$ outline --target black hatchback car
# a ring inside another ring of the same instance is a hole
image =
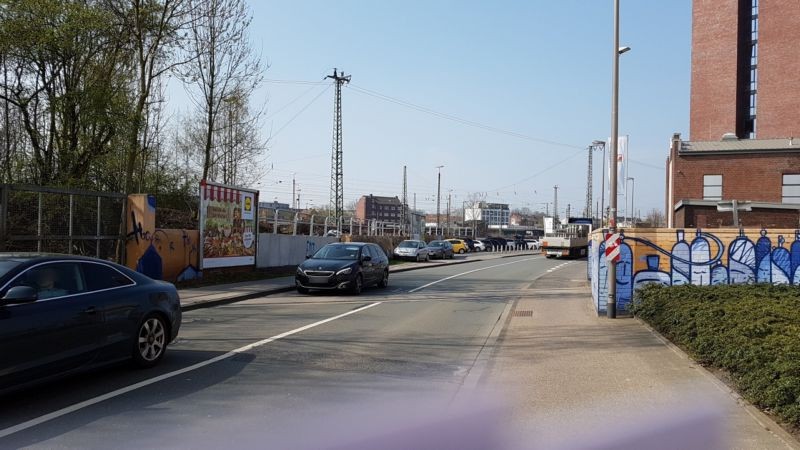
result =
[[[0,254],[0,393],[35,383],[130,358],[137,366],[148,367],[155,365],[163,358],[168,344],[176,338],[181,324],[180,300],[173,284],[154,280],[120,265],[92,258],[61,255],[31,254]]]
[[[360,294],[364,286],[376,285],[381,288],[388,286],[389,268],[389,260],[382,248],[373,243],[354,243],[331,243],[323,247],[311,257],[299,265],[296,271],[296,288],[298,293],[305,294],[312,290],[332,290],[347,291],[355,295]]]

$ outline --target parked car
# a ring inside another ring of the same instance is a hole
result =
[[[483,241],[477,240],[473,240],[474,251],[479,252],[483,252],[487,250],[487,248],[486,243],[485,245]]]
[[[484,245],[486,251],[496,251],[497,249],[498,242],[491,238],[485,238],[480,240]]]
[[[494,237],[490,239],[493,239],[496,243],[496,250],[503,250],[508,249],[505,247],[509,246],[509,242],[504,238],[500,237]]]
[[[342,235],[342,234],[339,230],[335,229],[332,229],[327,231],[326,236],[333,237],[341,237]]]
[[[7,392],[45,381],[125,360],[131,360],[139,367],[153,367],[162,360],[170,343],[177,337],[181,323],[180,301],[176,288],[170,283],[153,280],[128,268],[99,259],[53,254],[0,254],[0,378],[0,392]]]
[[[428,248],[431,259],[437,258],[442,259],[452,259],[454,254],[453,247],[451,243],[445,240],[435,240],[428,243]]]
[[[375,244],[369,243],[353,242],[349,243],[332,243],[324,246],[312,256],[297,267],[295,280],[297,293],[305,294],[312,290],[327,290],[348,291],[354,295],[359,295],[363,287],[374,285],[384,289],[388,284],[389,270],[389,260],[382,248]]]
[[[469,251],[469,247],[463,240],[459,239],[447,239],[446,241],[450,243],[453,247],[453,252],[456,253],[463,254]]]
[[[419,240],[404,240],[395,248],[393,253],[395,258],[402,259],[412,259],[418,261],[429,261],[429,253],[426,242]]]
[[[466,237],[462,237],[464,238],[458,238],[460,239],[466,243],[470,252],[475,251],[475,242],[473,239]]]
[[[537,250],[540,248],[540,244],[538,240],[532,239],[526,239],[525,241],[528,250]]]

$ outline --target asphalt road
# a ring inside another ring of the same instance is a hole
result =
[[[524,256],[393,274],[387,289],[368,288],[361,296],[318,294],[307,296],[287,293],[185,313],[179,340],[171,346],[162,364],[151,370],[135,370],[125,365],[78,376],[0,398],[0,448],[219,448],[228,445],[291,448],[343,447],[379,428],[381,419],[403,417],[410,420],[451,403],[466,381],[479,377],[488,351],[480,352],[504,324],[499,320],[534,278],[562,262],[535,256]]]

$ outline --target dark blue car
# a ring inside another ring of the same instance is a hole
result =
[[[146,367],[154,366],[163,358],[168,344],[176,338],[181,324],[181,310],[177,291],[172,284],[154,280],[122,266],[93,258],[59,255],[27,254],[0,254],[0,393],[57,377],[124,360],[132,360],[137,366]]]

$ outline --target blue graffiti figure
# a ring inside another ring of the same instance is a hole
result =
[[[729,249],[728,261],[730,281],[731,284],[750,284],[756,281],[755,273],[756,267],[755,244],[744,234],[744,230],[740,229],[739,236],[730,244]]]
[[[605,243],[600,243],[597,254],[596,255],[598,279],[596,305],[597,311],[602,311],[606,310],[608,297],[608,263],[605,256]]]
[[[711,270],[711,285],[728,284],[729,282],[729,276],[728,269],[722,263],[717,263]]]
[[[800,230],[795,230],[795,239],[790,248],[791,264],[791,270],[790,274],[794,281],[793,284],[798,284],[798,276],[800,276],[798,273],[798,267],[800,267]]]
[[[659,255],[646,255],[647,269],[637,272],[634,278],[634,290],[635,290],[642,286],[649,284],[659,284],[665,286],[671,286],[671,277],[669,273],[659,270],[659,265],[660,259]]]
[[[679,285],[688,284],[690,281],[690,270],[691,250],[689,245],[684,238],[685,235],[684,230],[677,230],[676,235],[676,243],[672,249],[671,271],[672,283],[674,285]]]
[[[617,284],[616,291],[616,296],[617,310],[622,311],[627,311],[632,300],[633,290],[633,268],[632,251],[630,246],[624,242],[619,245],[620,253],[620,258],[616,265],[616,280]]]
[[[690,260],[691,284],[696,285],[707,285],[711,284],[711,269],[710,265],[711,257],[709,240],[702,236],[698,228],[695,239],[692,242],[690,250]]]
[[[785,239],[781,234],[778,238],[778,246],[772,251],[771,258],[771,282],[774,284],[790,284],[791,263],[789,250],[783,247]]]
[[[771,274],[771,257],[772,245],[771,241],[767,236],[767,231],[763,228],[760,233],[761,236],[758,240],[755,247],[756,267],[756,281],[760,283],[771,283],[772,279]]]

